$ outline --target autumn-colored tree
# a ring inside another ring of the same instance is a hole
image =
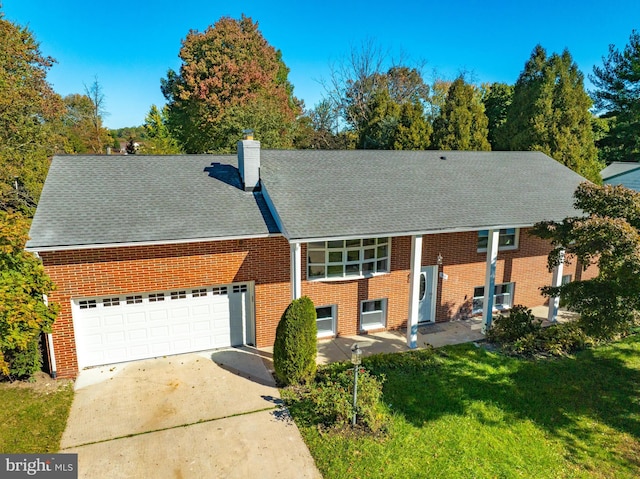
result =
[[[562,261],[566,263],[576,259],[585,267],[596,263],[600,273],[593,279],[571,282],[558,288],[548,287],[543,289],[543,294],[554,296],[560,294],[568,309],[579,312],[585,329],[592,334],[608,337],[625,330],[636,321],[640,312],[640,193],[620,186],[600,186],[585,182],[579,186],[574,195],[576,208],[583,211],[586,216],[566,218],[563,222],[541,222],[534,226],[534,234],[551,241],[554,247],[548,258],[550,270]],[[562,250],[567,251],[563,257]]]
[[[584,89],[584,78],[567,49],[561,55],[553,54],[548,58],[544,49],[539,44],[534,50],[518,79],[514,89],[512,102],[507,111],[506,122],[499,135],[501,148],[509,150],[528,150],[541,151],[588,179],[597,183],[601,182],[600,173],[603,166],[598,160],[592,128],[591,100]]]
[[[433,124],[433,148],[445,150],[456,150],[487,151],[491,149],[488,139],[488,120],[481,99],[479,90],[472,85],[465,82],[463,78],[459,77],[451,85],[446,97],[445,103]]]
[[[64,138],[57,133],[65,108],[61,97],[55,93],[46,79],[47,72],[54,62],[53,58],[42,55],[38,44],[29,30],[4,19],[0,11],[0,211],[20,210],[32,215],[48,171],[49,159],[56,151],[64,151]]]
[[[53,283],[46,275],[40,261],[34,256],[24,250],[30,222],[20,214],[10,214],[0,210],[0,376],[15,378],[29,377],[39,369],[40,363],[38,344],[41,332],[49,332],[57,312],[57,306],[45,304],[43,296],[53,290]]]
[[[90,97],[86,95],[76,94],[71,94],[64,97],[64,101],[66,108],[66,113],[63,120],[63,128],[61,132],[68,139],[68,153],[103,153],[107,146],[112,145],[112,138],[108,130],[102,126],[102,121],[101,117],[95,118],[95,107],[94,103]]]
[[[239,21],[226,16],[202,32],[190,31],[183,43],[179,55],[182,61],[179,73],[169,69],[166,79],[162,79],[162,90],[168,102],[168,125],[172,135],[187,153],[196,153],[233,150],[244,129],[251,128],[264,147],[273,148],[291,148],[297,114],[301,112],[301,104],[293,95],[293,88],[287,78],[289,71],[282,59],[281,52],[269,45],[255,23],[250,18],[243,15]]]

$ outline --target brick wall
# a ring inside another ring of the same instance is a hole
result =
[[[260,347],[273,344],[277,324],[291,297],[289,244],[283,237],[268,238],[169,245],[111,248],[40,253],[46,269],[59,288],[48,297],[62,306],[54,327],[54,343],[59,377],[73,377],[77,372],[77,365],[70,299],[157,291],[240,282],[255,282],[256,344]],[[337,335],[351,335],[359,332],[360,316],[360,301],[387,298],[387,329],[405,327],[408,316],[411,237],[405,236],[391,239],[391,273],[364,279],[341,281],[306,281],[306,246],[302,245],[302,294],[310,297],[317,306],[336,304],[338,310]],[[484,285],[486,253],[477,253],[477,232],[424,235],[422,262],[424,266],[435,265],[438,254],[442,255],[444,264],[438,268],[448,279],[438,278],[436,320],[441,321],[458,318],[472,299],[474,287]],[[544,304],[546,300],[539,294],[539,287],[550,284],[551,275],[546,268],[546,256],[550,248],[547,242],[530,236],[523,229],[520,233],[518,250],[499,252],[495,283],[515,282],[514,304],[522,304],[531,307]],[[574,264],[565,268],[565,274],[584,279],[595,275],[595,267],[577,275]]]
[[[77,372],[75,342],[71,312],[71,298],[117,295],[240,282],[255,281],[256,340],[258,346],[272,344],[277,324],[282,313],[290,301],[289,266],[289,245],[283,237],[268,238],[183,244],[46,252],[40,253],[47,272],[57,285],[57,290],[49,294],[49,300],[61,304],[60,313],[54,325],[54,346],[59,377],[74,377]]]

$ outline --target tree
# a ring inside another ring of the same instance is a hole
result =
[[[614,45],[610,45],[607,58],[603,58],[603,67],[595,66],[590,79],[597,89],[591,94],[594,99],[596,108],[601,115],[611,120],[608,134],[598,141],[598,147],[602,149],[604,158],[607,163],[615,161],[640,161],[640,102],[640,33],[633,29],[628,43],[622,52],[616,49]]]
[[[168,114],[166,105],[160,110],[156,105],[152,105],[149,112],[146,117],[144,127],[147,133],[147,138],[141,148],[143,153],[150,154],[177,154],[181,152],[176,140],[172,137],[167,126],[168,120]]]
[[[104,108],[105,98],[101,87],[96,76],[93,82],[88,88],[85,84],[85,95],[90,101],[91,108],[88,117],[91,127],[88,142],[89,150],[94,153],[104,153],[107,145],[111,144],[109,131],[103,127],[103,116],[107,115]]]
[[[512,101],[514,86],[495,82],[484,89],[483,102],[488,120],[488,139],[492,150],[504,150],[499,141],[500,137],[500,131],[506,122],[507,114],[508,109]]]
[[[66,113],[63,119],[63,126],[61,131],[68,141],[68,147],[67,151],[70,153],[102,153],[106,147],[112,145],[112,138],[108,130],[102,127],[102,122],[101,118],[95,118],[95,104],[89,96],[77,94],[70,94],[65,97],[64,101],[66,108]]]
[[[216,151],[233,151],[244,129],[251,128],[266,148],[291,148],[296,124],[296,117],[301,111],[301,104],[293,95],[293,88],[287,78],[289,70],[282,60],[281,52],[274,49],[264,38],[258,28],[258,24],[243,15],[239,21],[225,16],[201,33],[193,30],[188,33],[179,54],[182,61],[179,73],[169,69],[166,79],[162,79],[162,91],[168,102],[168,126],[171,133],[187,153],[198,153]]]
[[[434,122],[433,129],[433,145],[434,149],[453,150],[487,151],[492,149],[487,138],[488,132],[488,120],[481,101],[479,92],[473,85],[466,83],[462,77],[458,77],[452,84],[447,94],[445,102],[439,115]]]
[[[54,62],[53,58],[42,55],[38,44],[29,30],[5,20],[0,12],[0,210],[10,211],[17,210],[32,214],[35,209],[48,169],[49,159],[55,152],[64,151],[65,139],[57,132],[65,110],[62,98],[55,93],[46,79],[47,72]]]
[[[328,96],[326,100],[341,117],[341,123],[357,138],[355,147],[363,149],[421,149],[429,144],[430,127],[424,115],[424,106],[429,98],[429,87],[425,83],[419,68],[396,64],[385,70],[386,57],[379,47],[370,41],[362,44],[359,49],[352,48],[349,57],[332,70],[330,82],[325,87]]]
[[[313,382],[316,370],[317,339],[316,311],[312,300],[305,296],[291,302],[283,314],[276,330],[276,335],[273,352],[274,367],[277,378],[285,385]]]
[[[43,296],[53,290],[53,283],[46,275],[42,265],[36,257],[24,250],[30,223],[27,219],[18,214],[11,214],[0,211],[0,375],[15,378],[29,377],[39,369],[41,363],[39,353],[38,343],[41,333],[49,332],[57,312],[57,306],[44,303]]]
[[[599,267],[599,274],[593,279],[572,282],[557,288],[549,287],[543,289],[543,295],[554,296],[560,294],[569,309],[580,313],[585,330],[591,334],[608,337],[625,330],[636,321],[640,307],[640,193],[618,186],[600,186],[585,182],[579,186],[574,195],[576,208],[583,211],[586,216],[567,218],[561,222],[542,222],[535,225],[533,232],[542,238],[550,240],[554,248],[547,258],[550,270],[563,260],[562,250],[566,251],[564,258],[565,264],[576,258],[585,268],[594,263]]]
[[[508,109],[505,125],[500,130],[498,141],[500,147],[509,150],[528,150],[541,151],[590,180],[599,183],[602,166],[598,160],[592,128],[591,101],[584,89],[584,78],[567,49],[560,55],[554,54],[547,58],[545,50],[538,44],[527,62],[515,85],[512,102]]]

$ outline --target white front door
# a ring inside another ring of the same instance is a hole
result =
[[[423,266],[421,270],[419,281],[419,294],[418,323],[430,323],[435,322],[435,310],[437,290],[437,280],[438,266]]]

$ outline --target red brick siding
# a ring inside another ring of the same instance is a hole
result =
[[[59,377],[71,377],[78,373],[71,310],[71,298],[117,295],[240,282],[255,282],[256,344],[260,347],[273,344],[277,324],[291,297],[289,244],[283,237],[183,244],[78,250],[40,253],[46,269],[59,288],[50,295],[50,300],[61,304],[60,314],[54,325],[54,343]],[[359,333],[360,301],[368,299],[387,298],[387,329],[405,327],[408,316],[411,237],[405,236],[391,239],[391,273],[364,279],[341,281],[306,281],[306,245],[302,245],[302,294],[310,297],[317,306],[336,304],[338,308],[337,335],[349,335]],[[448,275],[448,280],[438,279],[437,311],[436,320],[443,321],[456,318],[473,296],[473,287],[484,284],[486,253],[477,253],[477,232],[424,235],[422,265],[435,265],[438,254],[443,256],[443,264],[438,270]],[[550,283],[551,275],[546,268],[546,256],[550,248],[547,242],[530,236],[523,229],[520,233],[518,250],[499,252],[495,282],[516,282],[514,303],[531,307],[544,304],[539,288]],[[576,277],[576,264],[565,267],[565,273]],[[591,267],[581,278],[593,277],[597,270]]]
[[[255,281],[256,340],[258,347],[272,344],[277,324],[290,299],[289,268],[289,247],[287,241],[281,237],[183,244],[46,252],[40,253],[46,270],[57,285],[57,290],[48,295],[50,300],[61,305],[60,313],[54,325],[54,346],[59,377],[73,377],[78,373],[71,307],[71,298],[115,295],[140,292]]]

